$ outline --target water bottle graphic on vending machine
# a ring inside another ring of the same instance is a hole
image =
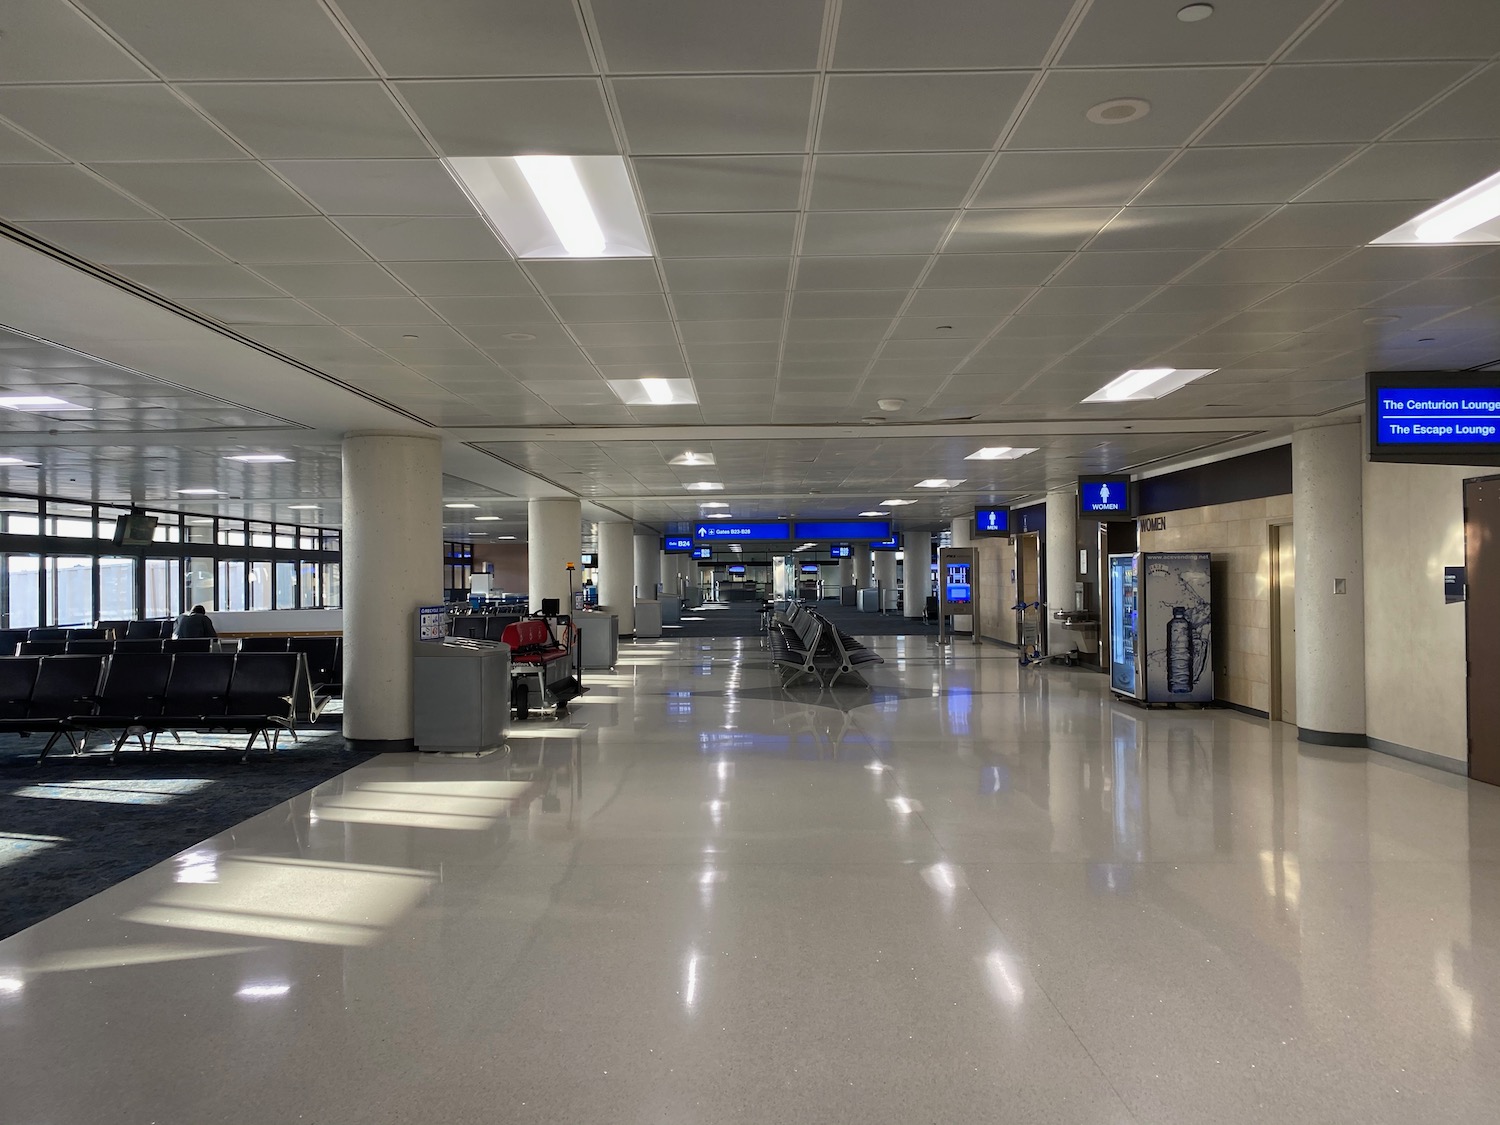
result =
[[[1188,620],[1186,606],[1173,606],[1171,619],[1167,622],[1166,667],[1167,688],[1170,693],[1183,694],[1192,692],[1194,680],[1194,644],[1192,623]]]

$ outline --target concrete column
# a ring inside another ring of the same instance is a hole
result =
[[[349,741],[411,745],[412,732],[412,651],[417,607],[443,602],[442,519],[442,453],[440,440],[419,435],[355,431],[344,437],[342,455],[343,734]]]
[[[881,592],[881,610],[885,610],[887,601],[892,603],[892,593],[896,587],[896,557],[893,551],[874,552],[873,566],[874,572],[874,582]]]
[[[1365,730],[1363,533],[1362,496],[1364,424],[1355,423],[1299,430],[1293,433],[1293,537],[1296,554],[1295,629],[1297,719],[1300,739],[1326,744],[1363,746]]]
[[[528,503],[528,517],[529,605],[532,612],[540,612],[543,598],[557,598],[565,612],[570,612],[570,579],[565,567],[569,563],[578,564],[581,547],[581,506],[579,500],[568,498],[531,499]]]
[[[952,547],[972,547],[971,517],[953,517],[950,526],[950,542]],[[955,614],[952,619],[952,628],[956,631],[972,632],[973,628],[973,615],[959,615]],[[977,582],[977,566],[973,577]]]
[[[654,602],[657,598],[656,585],[660,578],[661,571],[659,558],[661,542],[656,534],[635,534],[634,539],[634,582],[639,600]]]
[[[660,581],[665,593],[670,596],[681,596],[681,555],[660,553]]]
[[[857,543],[852,545],[852,557],[854,580],[854,585],[861,589],[870,588],[872,583],[871,568],[872,564],[871,557],[872,553],[868,543]]]
[[[854,585],[855,568],[852,558],[846,558],[839,561],[838,568],[839,584],[842,588]]]
[[[1047,619],[1048,651],[1054,653],[1069,651],[1078,642],[1077,634],[1058,623],[1052,616],[1058,609],[1072,609],[1075,605],[1075,586],[1078,580],[1077,515],[1078,499],[1074,488],[1047,493],[1045,502],[1046,514],[1045,541],[1046,550],[1045,569],[1046,587],[1044,611]]]
[[[618,629],[620,636],[633,635],[635,628],[634,593],[634,561],[633,525],[627,521],[607,521],[598,524],[600,558],[599,603],[618,616]]]
[[[909,535],[904,539],[903,580],[903,618],[921,618],[925,611],[926,599],[930,592],[931,544],[929,534],[925,533]]]

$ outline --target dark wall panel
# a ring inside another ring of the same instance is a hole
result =
[[[1290,445],[1283,445],[1238,457],[1139,481],[1137,485],[1140,515],[1149,515],[1286,494],[1292,492],[1292,461]]]

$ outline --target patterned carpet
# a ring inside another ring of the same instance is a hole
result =
[[[181,746],[164,737],[158,753],[124,752],[113,766],[105,753],[73,756],[64,742],[39,766],[35,760],[46,738],[0,735],[0,937],[8,936],[352,767],[371,755],[347,750],[336,726],[302,730],[300,743],[282,739],[282,749],[273,757],[260,750],[242,765],[243,736],[183,734]]]

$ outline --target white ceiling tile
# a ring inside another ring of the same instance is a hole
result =
[[[1298,197],[1298,202],[1397,199],[1438,201],[1462,190],[1500,170],[1500,139],[1376,144]]]
[[[1135,203],[1144,205],[1284,203],[1357,150],[1353,145],[1311,145],[1283,146],[1266,145],[1251,147],[1190,149],[1147,186]]]
[[[914,294],[905,315],[942,317],[971,316],[986,317],[993,320],[1013,312],[1035,292],[1031,287],[961,288],[937,288],[925,286]]]
[[[543,299],[536,296],[513,295],[509,296],[429,296],[426,302],[453,325],[515,324],[525,322],[544,322],[551,319],[552,315]]]
[[[999,69],[1038,66],[1074,5],[1068,0],[1027,0],[1023,2],[997,3],[986,0],[925,0],[919,5],[906,0],[842,0],[834,58],[835,70],[886,70]]]
[[[975,73],[837,74],[829,77],[817,147],[820,152],[878,152],[988,150],[994,146],[1032,77],[1026,72]]]
[[[244,3],[233,0],[90,0],[89,10],[167,79],[332,78],[368,77],[371,71],[319,3]]]
[[[129,277],[161,295],[172,298],[268,298],[280,295],[270,283],[241,267],[225,263],[213,265],[131,265],[123,270]]]
[[[899,361],[910,359],[929,360],[938,357],[948,357],[956,360],[973,349],[975,340],[965,337],[948,336],[919,339],[894,339],[887,341],[879,353],[883,360]]]
[[[1446,270],[1484,254],[1483,248],[1473,246],[1382,246],[1364,246],[1320,271],[1311,279],[1318,281],[1361,281],[1370,280],[1415,281]]]
[[[676,293],[673,298],[673,306],[678,318],[685,321],[698,320],[734,320],[779,318],[783,313],[787,297],[781,290],[760,292],[738,292]]]
[[[785,258],[704,258],[700,259],[662,260],[662,266],[673,294],[688,292],[751,291],[783,291],[787,287],[791,262]]]
[[[1297,246],[1322,246],[1350,248],[1364,244],[1413,217],[1422,207],[1409,203],[1393,202],[1346,202],[1342,203],[1296,203],[1282,207],[1266,220],[1237,239],[1236,248]]]
[[[626,380],[647,378],[686,379],[690,377],[687,365],[682,362],[680,353],[675,362],[613,365],[599,365],[598,370],[600,375],[607,380]]]
[[[0,121],[0,164],[65,162],[65,158],[53,152],[44,146]]]
[[[503,363],[507,356],[526,355],[537,359],[544,350],[559,349],[575,353],[577,349],[569,335],[556,320],[494,325],[466,325],[456,326],[462,335]]]
[[[1092,312],[1121,313],[1149,297],[1155,290],[1156,286],[1149,284],[1109,286],[1052,286],[1038,290],[1023,310],[1028,315],[1063,315]]]
[[[127,198],[82,168],[68,165],[42,164],[38,165],[0,165],[0,215],[14,221],[60,219],[125,219],[154,217],[147,209]]]
[[[785,258],[791,251],[796,225],[796,213],[771,212],[763,213],[670,214],[651,217],[650,224],[659,254],[664,257],[724,257],[745,255]]]
[[[816,157],[810,203],[810,210],[863,210],[949,208],[961,205],[988,155],[984,153],[884,153],[876,154],[824,154]]]
[[[68,221],[23,224],[39,237],[92,261],[107,264],[222,264],[222,258],[175,226],[162,221]]]
[[[335,222],[377,259],[395,261],[432,261],[506,259],[511,257],[485,222],[475,215],[467,217],[374,217],[364,216],[336,217]]]
[[[1340,249],[1323,247],[1224,250],[1206,259],[1182,279],[1183,284],[1227,284],[1264,281],[1289,282],[1298,280],[1324,266],[1344,252]]]
[[[1165,284],[1201,259],[1203,252],[1193,250],[1097,251],[1089,250],[1074,256],[1050,283],[1055,286],[1096,285]]]
[[[861,365],[868,362],[879,348],[879,342],[874,340],[852,341],[794,341],[786,342],[783,349],[783,363],[841,362],[847,368],[856,361]]]
[[[823,15],[821,6],[801,0],[762,0],[750,5],[736,0],[591,0],[590,7],[599,31],[599,45],[611,73],[660,73],[783,70],[810,70],[816,68]]]
[[[1485,69],[1395,132],[1394,139],[1403,140],[1492,138],[1498,135],[1494,107],[1500,100],[1500,63]]]
[[[71,5],[51,0],[7,0],[4,12],[4,35],[0,39],[0,73],[6,82],[87,82],[149,79],[149,73],[125,51]]]
[[[677,345],[677,335],[671,323],[646,321],[618,321],[614,322],[590,322],[570,325],[569,329],[584,347],[602,346],[642,346],[663,347]]]
[[[1279,287],[1276,282],[1232,285],[1177,285],[1166,288],[1140,306],[1138,315],[1213,313],[1223,317],[1238,312],[1260,301]]]
[[[356,354],[367,354],[373,359],[378,357],[365,345],[354,339],[341,328],[328,325],[306,326],[273,326],[247,326],[241,330],[246,336],[293,355],[332,354],[348,350]]]
[[[788,322],[786,335],[787,341],[838,341],[879,340],[884,337],[891,325],[891,317],[879,317],[871,319],[858,319],[846,318],[815,320],[795,320]]]
[[[945,340],[958,338],[969,339],[971,348],[981,338],[990,334],[999,325],[1001,318],[997,316],[908,316],[897,319],[891,334],[893,339],[934,339]]]
[[[1006,145],[1007,149],[1108,148],[1174,147],[1184,143],[1253,72],[1245,67],[1144,70],[1050,71]],[[1087,110],[1101,102],[1120,98],[1138,98],[1151,104],[1150,112],[1142,118],[1123,124],[1097,125],[1085,116]]]
[[[390,263],[387,268],[417,294],[439,296],[533,295],[534,290],[525,273],[513,262],[491,261],[414,261]]]
[[[244,263],[361,261],[367,256],[341,231],[323,217],[286,217],[185,220],[180,224],[184,229],[216,247],[231,259]]]
[[[1468,67],[1454,63],[1384,63],[1344,65],[1275,66],[1206,133],[1206,143],[1214,145],[1284,144],[1372,140],[1464,74]]]
[[[1008,151],[1001,153],[970,206],[978,208],[1123,206],[1133,198],[1170,155],[1170,150],[1146,149],[1101,150],[1077,149],[1050,151]]]
[[[473,215],[475,209],[438,160],[388,160],[282,161],[272,166],[326,215]]]
[[[1059,62],[1064,66],[1174,65],[1266,61],[1317,10],[1322,0],[1261,0],[1253,5],[1217,4],[1211,19],[1188,23],[1176,18],[1177,6],[1148,0],[1113,0],[1106,4],[1093,5],[1072,34]]]
[[[713,154],[793,153],[806,151],[814,85],[813,77],[798,75],[742,75],[731,76],[615,79],[612,84],[630,151],[635,154]]]
[[[432,153],[380,82],[350,82],[284,82],[185,84],[179,87],[262,159],[428,157]]]
[[[395,86],[446,156],[510,156],[541,151],[572,155],[613,154],[619,151],[609,125],[600,82],[593,78],[559,78],[551,79],[501,79],[402,81]]]
[[[704,394],[706,387],[714,394],[728,394],[733,389],[743,389],[746,384],[775,379],[776,363],[727,363],[693,362],[692,370],[700,395]],[[722,391],[717,384],[724,384]],[[752,388],[757,395],[761,392]]]
[[[433,350],[462,349],[468,356],[467,341],[452,327],[441,324],[407,324],[391,323],[351,325],[348,331],[373,346],[388,350],[397,359],[408,358],[417,361],[420,351],[422,362],[435,364],[447,362],[432,356]],[[466,361],[471,364],[484,362],[477,350]]]
[[[946,253],[938,256],[924,281],[924,286],[938,288],[963,287],[1001,287],[1040,284],[1070,257],[1066,252],[1041,253]]]
[[[315,214],[315,208],[296,194],[258,162],[243,160],[219,162],[130,162],[93,164],[94,170],[170,218],[267,217]]]
[[[569,295],[552,297],[552,304],[561,320],[571,323],[620,322],[666,322],[670,316],[665,299],[659,292],[615,295]]]
[[[1303,282],[1280,290],[1256,304],[1257,311],[1294,311],[1305,309],[1347,310],[1371,303],[1401,286],[1389,281],[1350,281],[1346,282]]]
[[[798,210],[805,157],[801,156],[685,156],[677,157],[637,157],[633,162],[645,208],[648,213]]]
[[[297,297],[349,297],[404,296],[407,290],[380,266],[369,262],[343,263],[285,263],[258,265],[255,272]]]
[[[812,212],[805,217],[802,252],[811,255],[874,254],[879,255],[928,254],[934,251],[954,217],[954,211],[868,211]]]
[[[1097,250],[1196,249],[1208,250],[1218,248],[1235,235],[1275,209],[1267,205],[1211,205],[1160,207],[1134,206],[1126,208],[1101,231],[1090,245]]]
[[[115,85],[0,87],[0,114],[78,162],[135,159],[187,160],[243,157],[244,153],[227,137],[174,95],[166,86],[154,84]]]
[[[802,290],[795,292],[792,299],[791,316],[796,319],[851,317],[893,317],[900,310],[908,295],[908,289],[894,290]]]
[[[649,260],[600,259],[576,261],[527,261],[523,268],[544,292],[551,294],[605,294],[661,292],[662,286],[655,262]]]
[[[1440,18],[1440,12],[1400,0],[1363,0],[1359,3],[1338,6],[1291,51],[1290,57],[1300,60],[1342,60],[1400,58],[1488,58],[1493,52],[1490,46],[1500,40],[1500,9],[1490,3],[1464,4],[1458,18]]]
[[[340,0],[338,7],[375,56],[386,74],[395,77],[442,76],[567,75],[593,71],[579,19],[573,5],[552,0],[425,0],[417,6],[402,0]]]
[[[304,303],[335,323],[343,325],[416,325],[441,323],[441,317],[421,301],[409,298],[310,298]]]
[[[1095,236],[1119,212],[1118,208],[1064,208],[1044,209],[972,210],[964,212],[957,227],[943,248],[946,254],[991,251],[1018,252],[1022,251],[1077,250]]]
[[[655,365],[681,363],[683,358],[682,348],[675,343],[669,344],[651,344],[616,346],[591,345],[583,350],[587,360],[601,367],[614,367],[630,365]],[[617,324],[597,327],[622,328]],[[642,327],[637,325],[627,325],[623,327]]]
[[[689,321],[679,322],[678,329],[691,359],[695,346],[705,344],[775,343],[780,340],[783,330],[783,321],[779,319],[770,319],[726,321]]]
[[[443,334],[443,339],[458,340],[455,344],[447,345],[425,346],[428,337],[433,330],[420,328],[416,331],[419,336],[419,341],[405,341],[400,338],[404,333],[391,332],[385,335],[391,342],[378,345],[391,357],[420,373],[438,367],[479,365],[484,363],[486,358],[482,352],[465,344],[460,338]],[[380,336],[373,328],[361,328],[359,332]],[[396,347],[398,343],[417,344],[412,347]]]
[[[877,256],[869,255],[838,257],[803,257],[798,262],[795,288],[802,290],[894,289],[912,287],[929,261],[928,255]]]
[[[300,302],[285,298],[277,299],[209,299],[201,298],[187,302],[191,307],[228,325],[324,325],[326,319]]]

